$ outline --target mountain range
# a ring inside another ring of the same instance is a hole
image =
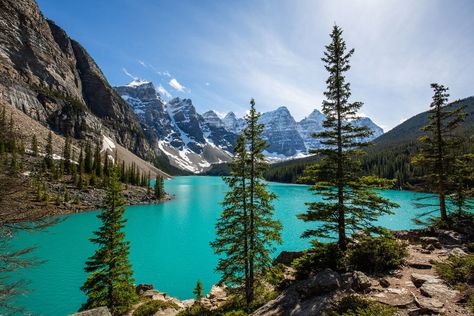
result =
[[[239,118],[232,112],[227,113],[224,117],[220,117],[216,112],[211,110],[201,114],[197,113],[191,99],[175,98],[166,103],[152,83],[144,80],[135,80],[126,85],[115,87],[119,95],[129,104],[140,120],[143,125],[148,126],[157,137],[159,149],[167,155],[172,165],[193,172],[203,172],[213,164],[230,161],[234,145],[238,135],[244,127],[245,123],[244,118]],[[310,148],[318,148],[322,145],[310,135],[323,130],[322,123],[324,115],[316,109],[307,117],[297,123],[286,107],[282,106],[275,110],[262,113],[260,121],[264,126],[263,137],[267,140],[268,146],[264,154],[270,159],[287,159],[307,155]],[[362,118],[353,123],[357,125],[366,125],[372,129],[373,135],[368,139],[373,139],[383,134],[383,130],[368,118]]]

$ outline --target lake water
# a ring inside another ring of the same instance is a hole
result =
[[[152,283],[158,289],[181,299],[193,297],[192,290],[197,280],[201,278],[206,292],[219,280],[219,275],[214,271],[217,259],[208,243],[214,239],[214,225],[221,209],[220,204],[227,188],[224,182],[218,177],[205,177],[191,176],[177,178],[165,182],[166,191],[176,196],[172,201],[156,205],[128,206],[125,215],[128,220],[126,227],[126,235],[131,244],[131,259],[136,283]],[[94,250],[94,246],[87,240],[98,227],[97,211],[67,216],[62,222],[44,232],[26,233],[20,235],[15,241],[15,247],[38,246],[34,256],[47,261],[39,266],[18,272],[14,276],[29,279],[31,292],[19,298],[16,302],[35,314],[46,315],[65,315],[75,312],[85,300],[85,296],[79,289],[85,280],[84,263]],[[296,218],[296,214],[303,212],[306,208],[304,202],[313,201],[317,198],[309,192],[307,186],[299,185],[271,183],[269,188],[279,196],[275,204],[275,216],[280,219],[284,227],[282,235],[284,241],[275,254],[282,250],[301,250],[308,247],[309,241],[300,238],[301,233],[312,224],[304,223]],[[401,205],[394,215],[381,217],[379,223],[391,229],[406,229],[415,227],[411,220],[416,215],[417,211],[413,204],[414,199],[423,194],[396,190],[382,192],[384,196]]]

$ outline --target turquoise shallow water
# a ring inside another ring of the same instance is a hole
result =
[[[210,241],[214,239],[214,225],[220,211],[220,203],[226,191],[226,186],[220,178],[191,176],[166,181],[165,185],[168,192],[176,196],[172,201],[156,205],[127,206],[126,216],[128,220],[126,228],[127,239],[131,242],[131,257],[136,283],[152,283],[160,290],[182,299],[193,297],[192,290],[198,278],[202,280],[206,291],[220,278],[214,270],[217,259],[209,245]],[[100,224],[96,217],[97,211],[66,216],[63,221],[43,232],[21,234],[15,241],[15,247],[36,246],[35,256],[47,261],[39,266],[18,272],[15,276],[30,280],[30,288],[32,292],[19,298],[17,302],[35,314],[46,315],[66,315],[76,311],[85,300],[85,296],[79,289],[86,277],[83,269],[85,260],[93,253],[94,247],[88,240]],[[295,215],[305,210],[304,202],[313,201],[317,198],[308,191],[307,186],[286,184],[270,183],[270,189],[278,195],[275,205],[275,216],[281,220],[284,228],[282,235],[284,242],[276,252],[283,250],[298,250],[307,248],[309,241],[300,239],[300,235],[309,225],[297,219]],[[423,194],[404,191],[386,191],[382,194],[401,205],[394,215],[385,216],[380,219],[381,224],[392,229],[405,229],[415,227],[411,221],[417,212],[413,204],[414,199]]]

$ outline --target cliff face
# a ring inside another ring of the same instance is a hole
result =
[[[84,48],[77,42],[69,38],[66,32],[53,22],[45,19],[34,0],[0,0],[0,99],[18,108],[31,117],[54,130],[78,138],[94,138],[99,134],[106,133],[122,145],[145,158],[151,148],[145,138],[143,130],[136,116],[130,108],[108,83],[98,66]]]

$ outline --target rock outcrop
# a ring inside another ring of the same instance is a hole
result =
[[[130,108],[112,88],[99,68],[92,58],[80,44],[69,37],[66,32],[53,22],[45,18],[34,0],[0,0],[0,99],[17,108],[44,125],[60,133],[78,138],[94,138],[101,132],[106,134],[128,149],[142,157],[146,157],[150,148],[138,119]]]

